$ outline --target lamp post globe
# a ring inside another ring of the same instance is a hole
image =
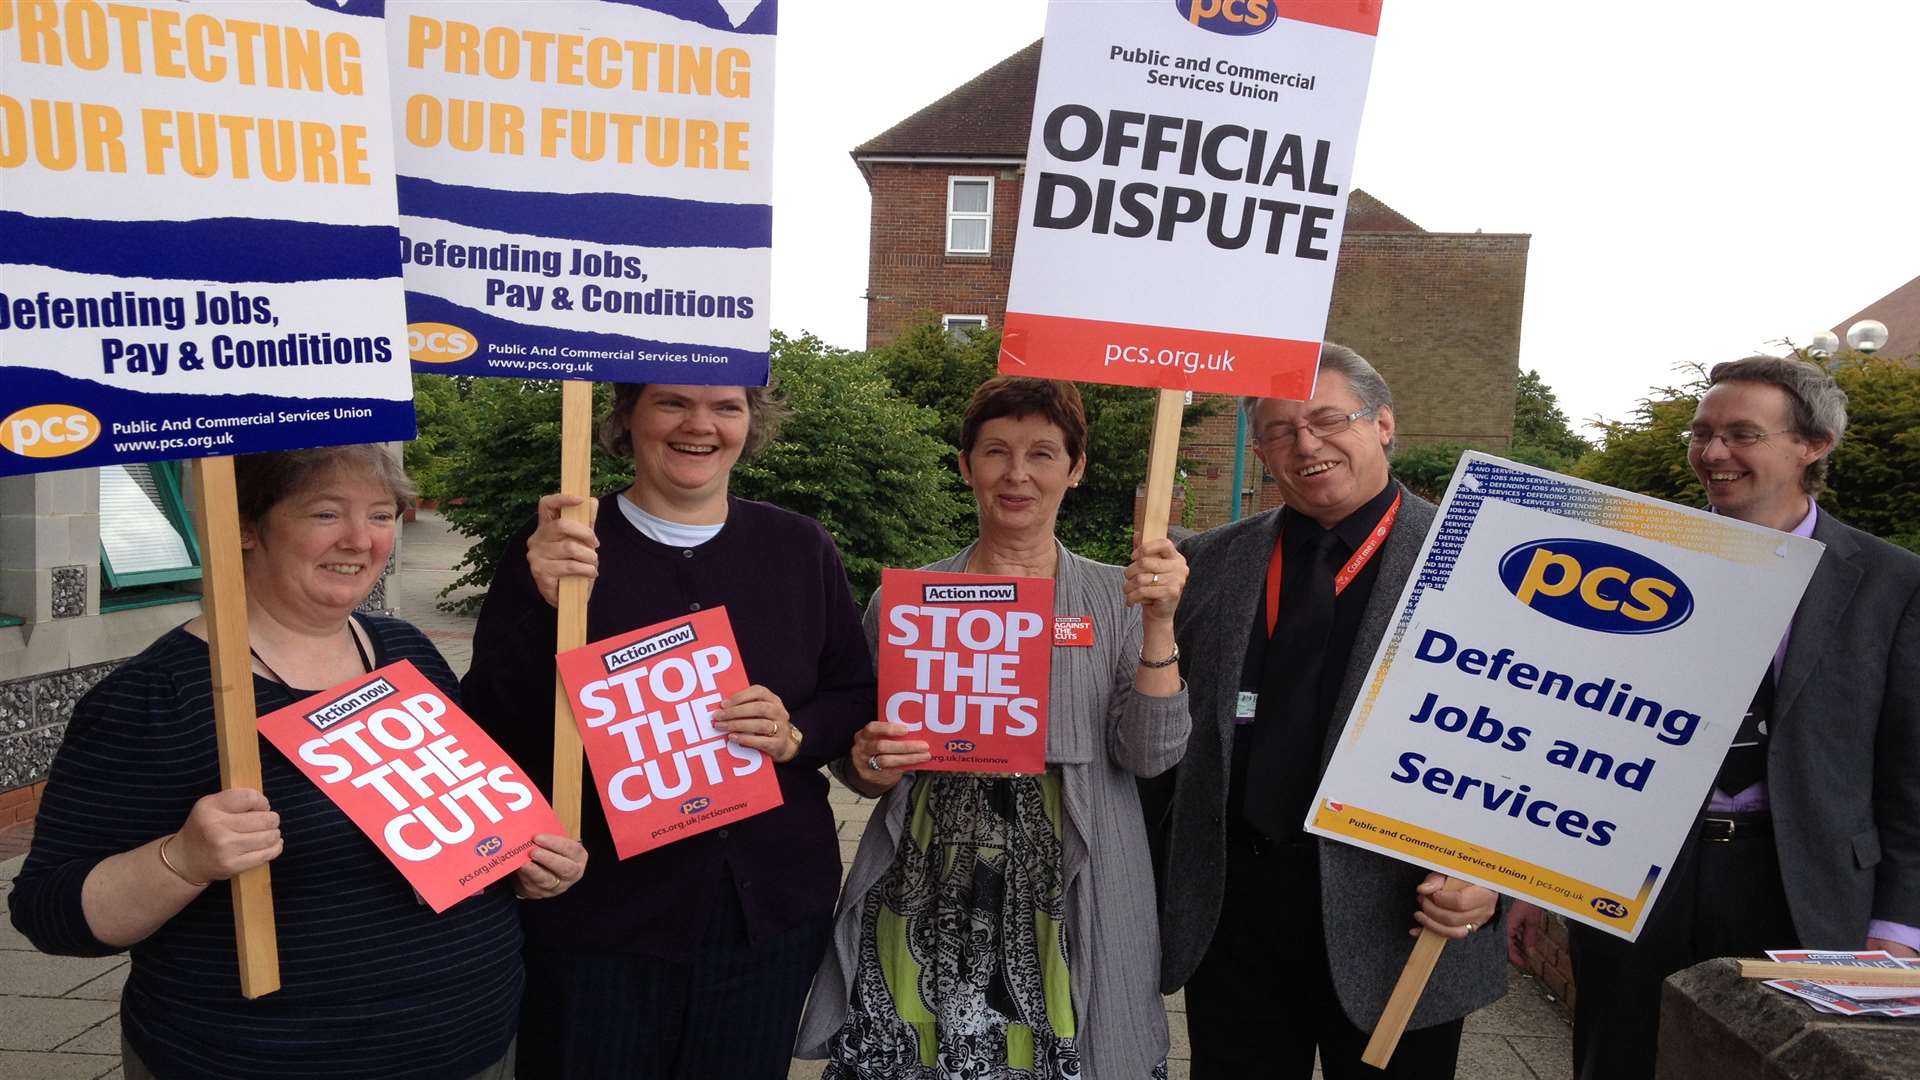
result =
[[[1890,336],[1886,326],[1878,320],[1866,319],[1857,322],[1848,328],[1846,339],[1849,348],[1866,353],[1874,353],[1885,346]]]
[[[1830,356],[1840,348],[1841,342],[1839,336],[1830,331],[1820,331],[1813,334],[1806,349],[1807,354],[1814,357],[1824,358]]]

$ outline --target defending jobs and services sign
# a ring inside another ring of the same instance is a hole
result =
[[[1818,542],[1469,452],[1463,459],[1320,785],[1307,830],[1470,880],[1631,940],[1658,895],[1822,553]]]
[[[1310,398],[1325,325],[1380,8],[1378,0],[1145,0],[1129,3],[1055,2],[1049,8],[1000,358],[1003,373],[1297,399]]]
[[[385,31],[380,0],[205,3],[0,2],[0,372],[0,475],[121,463],[410,438],[414,432],[397,240]]]
[[[393,110],[411,356],[423,373],[763,386],[768,376],[775,0],[563,0],[466,2],[390,0],[387,19],[394,70]]]

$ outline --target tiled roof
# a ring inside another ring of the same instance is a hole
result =
[[[1847,329],[1861,319],[1875,319],[1885,324],[1889,332],[1888,344],[1879,352],[1884,356],[1902,359],[1920,355],[1920,277],[1916,277],[1833,327],[1833,332],[1844,340]]]
[[[853,150],[853,157],[896,156],[1024,158],[1028,148],[1042,45],[1038,40]],[[1420,226],[1362,190],[1354,189],[1350,194],[1345,232],[1424,232]]]
[[[978,157],[1024,157],[1027,150],[1042,46],[1036,41],[852,151],[856,158],[872,155],[924,155]]]

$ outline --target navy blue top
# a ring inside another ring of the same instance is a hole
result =
[[[600,570],[587,605],[589,643],[697,610],[726,607],[747,678],[777,693],[805,740],[793,761],[775,766],[784,805],[720,829],[692,836],[620,861],[593,783],[584,784],[581,839],[591,855],[586,874],[565,895],[522,907],[523,925],[530,944],[552,948],[633,953],[687,963],[697,951],[723,889],[734,888],[753,944],[806,922],[830,920],[840,881],[839,845],[821,766],[848,753],[853,734],[876,715],[874,675],[865,635],[837,549],[817,521],[764,503],[732,498],[726,524],[713,538],[695,548],[670,547],[640,534],[609,495],[602,499],[596,523]],[[509,541],[479,616],[472,665],[462,685],[462,704],[514,760],[551,793],[557,611],[539,596],[524,554],[531,525]]]
[[[370,839],[284,756],[262,740],[263,790],[280,819],[285,851],[270,864],[283,989],[251,1002],[240,996],[230,889],[217,882],[137,945],[120,1012],[125,1037],[155,1075],[164,1079],[217,1077],[466,1079],[501,1058],[514,1034],[523,979],[514,902],[504,883],[435,916]],[[98,862],[179,829],[197,800],[220,789],[207,643],[177,628],[112,673],[79,702],[47,781],[30,853],[9,897],[14,923],[39,949],[61,955],[100,956],[122,951],[94,937],[81,910],[82,883]],[[364,617],[378,666],[407,659],[445,693],[456,693],[456,683],[442,656],[418,630],[400,620]],[[256,707],[262,716],[296,700],[284,685],[255,677]]]

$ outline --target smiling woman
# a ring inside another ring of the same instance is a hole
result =
[[[94,956],[130,949],[133,961],[121,1012],[125,1076],[428,1077],[506,1076],[522,977],[512,896],[552,896],[580,877],[586,852],[566,837],[538,836],[534,861],[506,882],[435,915],[343,812],[270,745],[262,746],[262,790],[220,788],[205,621],[195,618],[119,667],[79,703],[49,777],[32,849],[9,898],[15,923],[42,950]],[[236,463],[255,709],[263,715],[390,663],[408,660],[447,694],[456,688],[446,662],[418,630],[398,620],[354,614],[382,572],[413,489],[397,462],[380,446],[359,446],[243,456]],[[283,987],[256,1002],[241,997],[233,955],[234,929],[228,890],[211,884],[272,863]]]
[[[847,752],[853,733],[874,711],[872,663],[839,554],[824,528],[805,516],[729,494],[732,467],[772,438],[783,410],[767,387],[644,384],[616,386],[600,438],[607,451],[633,460],[633,483],[599,499],[593,527],[561,520],[559,510],[580,500],[554,494],[541,501],[539,519],[510,542],[482,607],[463,697],[469,712],[537,779],[551,776],[557,582],[567,574],[595,578],[586,613],[590,642],[696,612],[724,608],[751,686],[721,703],[711,726],[731,743],[771,757],[783,802],[772,809],[620,861],[599,795],[583,799],[580,829],[595,869],[562,903],[523,909],[529,989],[522,1013],[518,1074],[523,1080],[575,1076],[762,1077],[785,1075],[795,1024],[825,944],[840,874],[839,848],[821,766]]]

